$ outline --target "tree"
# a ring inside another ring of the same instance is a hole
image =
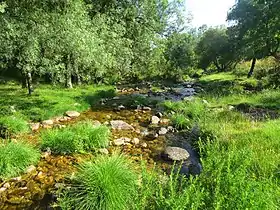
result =
[[[209,29],[205,31],[198,42],[197,46],[196,47],[196,52],[198,56],[198,64],[199,68],[206,69],[212,64],[216,67],[218,71],[224,71],[230,69],[237,61],[237,57],[235,51],[234,45],[231,42],[228,36],[227,31],[225,28],[209,28]]]
[[[279,30],[280,26],[280,1],[276,0],[271,0],[267,1],[263,0],[238,0],[234,7],[230,11],[228,15],[228,21],[232,21],[232,26],[228,29],[231,31],[231,35],[234,39],[240,49],[240,51],[245,59],[252,59],[252,65],[250,70],[248,74],[248,78],[252,75],[256,61],[256,59],[260,59],[269,56],[273,56],[276,60],[280,61],[279,46],[280,48],[280,34]]]
[[[187,73],[186,71],[192,67],[194,66],[195,60],[195,54],[194,50],[195,46],[194,37],[187,33],[173,33],[172,35],[167,38],[166,48],[165,53],[165,58],[166,60],[169,64],[171,68],[167,69],[169,73],[167,75],[170,77],[177,77],[177,78],[183,75],[183,73]]]

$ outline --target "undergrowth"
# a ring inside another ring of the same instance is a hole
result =
[[[39,151],[35,149],[31,146],[27,144],[10,142],[9,143],[3,144],[0,145],[0,178],[9,178],[15,176],[16,176],[23,171],[30,165],[35,164],[39,161],[40,155]]]
[[[84,122],[80,122],[74,125],[72,125],[62,129],[57,129],[47,130],[41,133],[40,137],[42,142],[41,148],[44,150],[49,148],[55,153],[66,154],[77,153],[91,151],[97,148],[103,148],[108,146],[109,142],[110,131],[109,131],[108,127],[104,126],[100,126],[94,127],[92,121],[86,121]]]
[[[63,192],[59,199],[59,203],[62,209],[89,210],[105,210],[112,209],[121,210],[126,209],[133,204],[133,200],[137,194],[136,188],[137,176],[130,164],[123,156],[114,155],[112,156],[101,156],[97,157],[91,162],[86,162],[79,166],[79,170],[73,179],[69,189]]]

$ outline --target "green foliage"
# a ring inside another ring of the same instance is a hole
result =
[[[29,131],[29,127],[25,119],[17,115],[13,115],[11,116],[6,116],[0,117],[0,137],[8,137],[12,135],[13,134],[15,134],[27,132]]]
[[[0,178],[9,178],[15,176],[16,176],[23,171],[30,165],[32,164],[36,164],[39,160],[40,159],[40,155],[39,151],[27,144],[10,142],[10,143],[0,145]]]
[[[206,104],[202,101],[198,99],[194,99],[193,101],[189,102],[174,102],[168,101],[163,104],[163,106],[166,110],[167,111],[172,111],[176,113],[172,115],[172,119],[173,123],[177,129],[187,129],[191,127],[194,123],[199,121],[201,116],[205,115],[206,109]]]
[[[123,156],[114,155],[112,156],[100,156],[95,158],[93,162],[87,162],[81,165],[78,172],[72,181],[71,188],[65,191],[59,200],[59,203],[62,209],[79,209],[83,210],[106,209],[127,209],[129,205],[133,204],[133,200],[137,194],[136,187],[137,177],[130,164]]]
[[[184,33],[175,33],[170,36],[169,36],[167,40],[165,53],[165,57],[167,61],[170,65],[172,67],[166,70],[168,71],[165,76],[170,79],[170,78],[181,79],[182,75],[188,73],[188,69],[189,69],[194,66],[195,62],[195,54],[194,50],[195,44],[194,39],[190,34]]]
[[[280,5],[279,1],[275,0],[268,1],[254,0],[247,1],[239,0],[231,10],[228,15],[228,21],[234,21],[235,24],[232,25],[229,30],[240,51],[243,56],[248,59],[257,58],[263,58],[270,55],[275,57],[279,62],[279,49],[280,45],[279,26],[279,13]]]
[[[179,129],[188,129],[191,124],[190,120],[185,116],[182,114],[176,114],[172,117],[172,121],[176,128]]]
[[[135,2],[131,1],[93,1],[74,0],[55,2],[49,0],[42,2],[37,0],[31,1],[8,0],[1,4],[0,23],[0,41],[3,45],[0,52],[1,58],[0,63],[1,69],[5,70],[5,74],[22,79],[26,78],[26,73],[32,73],[33,77],[45,76],[47,82],[58,83],[65,83],[67,87],[72,87],[72,80],[78,83],[84,82],[91,83],[115,83],[121,80],[150,78],[163,74],[160,70],[164,65],[164,43],[160,37],[178,30],[181,25],[182,2],[177,0],[170,1],[162,0],[143,0]]]
[[[231,209],[278,209],[280,192],[279,183],[279,166],[278,162],[280,145],[279,140],[280,131],[279,126],[279,119],[275,120],[261,121],[253,121],[249,118],[238,111],[228,109],[228,105],[241,103],[241,101],[249,103],[251,107],[262,107],[272,110],[278,107],[275,102],[279,99],[279,91],[264,91],[260,93],[238,94],[226,95],[222,90],[218,97],[207,93],[203,95],[209,102],[208,110],[201,113],[199,118],[189,126],[198,126],[200,129],[199,133],[200,141],[198,142],[203,171],[198,177],[192,177],[189,180],[173,179],[173,184],[166,180],[161,186],[157,175],[153,177],[148,176],[143,188],[143,198],[140,205],[148,206],[152,209],[171,209],[175,208],[184,209],[203,209],[207,208],[216,209],[222,208]],[[185,106],[181,102],[177,104],[172,104],[173,109],[181,113],[181,118],[188,116],[183,114]],[[180,188],[175,188],[179,184]]]
[[[97,148],[107,147],[109,143],[109,139],[110,131],[106,126],[102,126],[94,127],[91,121],[87,121],[85,122],[81,122],[77,124],[61,129],[54,129],[45,131],[41,133],[41,137],[42,143],[41,147],[44,149],[50,148],[54,153],[62,153],[69,154],[73,153],[90,151]]]
[[[233,66],[237,60],[237,58],[234,46],[231,42],[226,30],[227,29],[221,28],[211,28],[206,31],[203,34],[198,43],[196,47],[196,52],[199,58],[199,68],[206,69],[212,64],[216,67],[218,71],[223,71],[228,70],[233,67]]]

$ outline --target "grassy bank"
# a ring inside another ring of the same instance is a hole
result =
[[[174,203],[179,202],[183,209],[279,209],[280,203],[280,170],[279,166],[280,150],[280,121],[278,117],[268,115],[260,120],[251,115],[251,111],[256,109],[256,112],[267,112],[271,111],[275,114],[279,113],[280,92],[277,90],[265,90],[258,92],[233,91],[229,94],[227,91],[239,78],[229,74],[221,74],[208,76],[201,79],[202,86],[206,91],[201,93],[193,102],[183,102],[173,103],[167,102],[165,106],[167,110],[176,112],[174,120],[174,125],[181,125],[177,128],[188,128],[191,130],[193,126],[198,126],[200,130],[194,143],[198,148],[200,152],[203,168],[203,172],[199,177],[189,180],[186,187],[178,197]],[[207,91],[207,88],[214,83],[224,84],[226,86],[218,86],[216,92]],[[187,199],[189,193],[198,200]],[[181,204],[178,199],[185,193],[185,200],[181,199]],[[173,206],[168,209],[176,208]],[[186,119],[183,121],[183,115]],[[271,118],[278,118],[274,120]]]
[[[2,85],[0,87],[0,102],[1,106],[0,111],[1,115],[12,115],[16,113],[21,116],[28,120],[38,121],[45,120],[58,115],[62,115],[65,111],[70,110],[79,111],[83,111],[89,108],[92,104],[97,103],[100,98],[113,96],[115,94],[113,86],[83,86],[71,89],[66,89],[59,87],[55,87],[47,85],[42,85],[36,88],[32,96],[27,95],[26,89],[22,89],[19,85],[11,83],[10,84]]]

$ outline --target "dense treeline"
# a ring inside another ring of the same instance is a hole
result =
[[[71,88],[73,82],[80,83],[110,83],[154,79],[181,79],[183,75],[192,73],[199,68],[205,70],[214,68],[220,71],[232,70],[240,60],[252,60],[252,66],[248,75],[252,75],[256,59],[272,56],[279,62],[280,28],[280,2],[276,0],[267,1],[257,0],[239,0],[229,12],[228,17],[230,24],[229,28],[224,27],[208,28],[204,26],[196,30],[184,28],[183,8],[185,3],[180,0],[124,0],[120,1],[112,0],[48,0],[44,1],[34,0],[4,0],[0,5],[0,40],[1,44],[0,57],[0,74],[23,79],[23,85],[31,84],[31,79],[35,77],[54,84],[61,83]]]

